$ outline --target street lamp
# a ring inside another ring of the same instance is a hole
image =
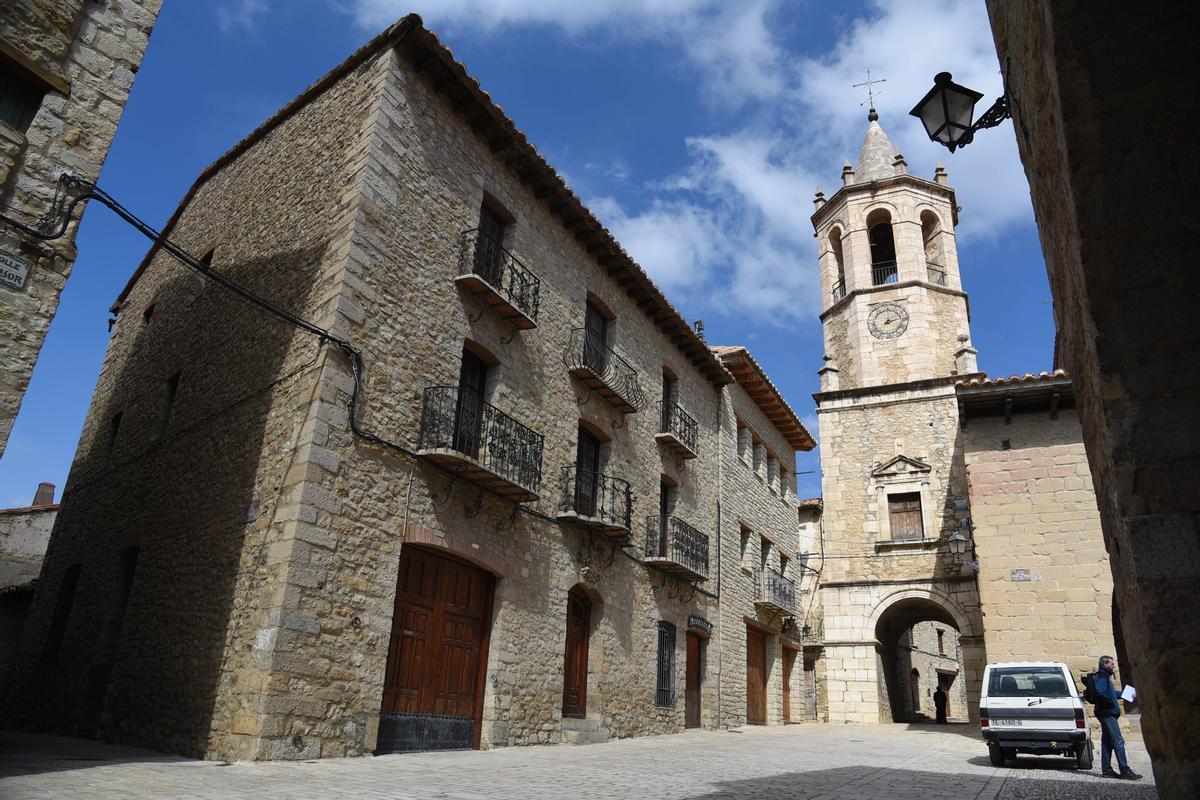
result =
[[[921,120],[931,140],[945,145],[951,152],[970,143],[978,130],[997,126],[1004,120],[1011,117],[1006,93],[999,98],[981,116],[978,121],[972,122],[975,106],[984,94],[952,82],[950,72],[941,72],[934,77],[934,86],[909,113]]]
[[[959,529],[953,533],[948,539],[948,545],[951,552],[959,563],[962,563],[962,557],[966,552],[969,545],[969,541]]]

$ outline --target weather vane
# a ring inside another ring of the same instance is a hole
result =
[[[886,82],[886,78],[880,79],[872,79],[870,68],[867,68],[867,80],[853,85],[852,89],[866,86],[868,90],[868,97],[869,109],[875,111],[875,102],[874,98],[882,93],[874,90],[874,84]]]

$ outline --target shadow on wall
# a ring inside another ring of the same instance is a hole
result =
[[[298,420],[297,413],[270,414],[280,404],[289,413],[300,405],[287,395],[299,375],[311,369],[321,352],[316,339],[275,319],[161,255],[131,294],[119,321],[125,335],[110,346],[124,348],[102,373],[85,433],[76,455],[3,712],[4,721],[30,729],[83,734],[195,756],[206,755],[223,667],[230,670],[249,654],[249,641],[235,642],[227,665],[226,636],[235,608],[247,615],[260,604],[234,598],[243,571],[251,592],[265,571],[266,551],[258,521],[269,519],[288,465],[286,447],[264,450],[264,441],[286,442]],[[256,290],[271,285],[270,300],[304,316],[324,245],[219,267],[232,278]],[[65,576],[73,565],[80,566],[73,601],[58,603]],[[123,593],[118,589],[121,559],[132,551],[137,561]],[[152,299],[140,292],[159,283]]]

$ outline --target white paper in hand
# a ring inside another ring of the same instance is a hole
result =
[[[1122,700],[1132,703],[1136,702],[1137,694],[1136,689],[1132,685],[1126,684],[1123,688],[1120,696]]]

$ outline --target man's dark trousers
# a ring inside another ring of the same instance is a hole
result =
[[[1102,730],[1101,743],[1101,769],[1106,773],[1112,772],[1110,765],[1111,755],[1115,752],[1120,773],[1130,770],[1126,757],[1124,740],[1120,730],[1118,718],[1106,716],[1098,718]]]

